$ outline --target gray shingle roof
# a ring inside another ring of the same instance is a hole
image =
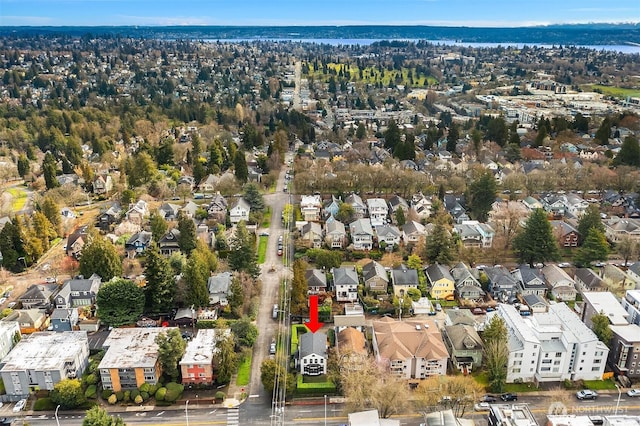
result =
[[[299,350],[300,358],[313,354],[319,355],[326,358],[327,337],[325,333],[320,332],[312,333],[308,332],[303,334],[300,338]]]

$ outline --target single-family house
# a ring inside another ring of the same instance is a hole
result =
[[[386,293],[388,288],[389,280],[388,275],[385,269],[381,264],[374,260],[373,260],[363,266],[362,271],[363,279],[365,287],[370,291],[377,293]]]
[[[232,279],[232,272],[222,272],[208,278],[207,284],[209,295],[209,301],[210,305],[218,305],[225,306],[229,303],[227,299]]]
[[[187,201],[185,205],[181,208],[180,209],[178,214],[182,214],[186,217],[195,221],[196,214],[200,207],[199,205],[190,200],[188,201]]]
[[[463,245],[467,247],[487,248],[492,246],[492,243],[495,233],[493,229],[490,225],[476,221],[462,221],[462,223],[456,223],[453,228],[453,232],[458,234]]]
[[[87,333],[83,331],[69,331],[65,332],[40,332],[18,342],[14,348],[2,361],[3,366],[0,370],[0,376],[5,384],[6,394],[13,397],[27,397],[33,392],[43,390],[53,391],[55,385],[62,380],[80,378],[88,366],[89,348]]]
[[[436,263],[428,266],[424,271],[428,281],[430,289],[429,290],[431,297],[439,300],[453,297],[455,290],[455,281],[449,271],[448,267]]]
[[[388,209],[387,204],[385,200],[380,198],[371,198],[366,200],[367,208],[371,224],[374,227],[382,225],[387,224],[388,214]]]
[[[328,201],[324,203],[323,209],[323,213],[324,217],[335,217],[338,213],[340,206],[341,202],[340,198],[336,198],[333,194],[331,197]]]
[[[575,281],[561,268],[556,265],[547,265],[542,268],[542,272],[547,282],[548,288],[555,299],[562,301],[574,301],[576,298],[576,294]]]
[[[327,337],[325,333],[320,332],[312,333],[308,332],[303,334],[299,337],[299,344],[298,349],[297,364],[300,374],[314,376],[326,374],[328,357],[327,350]]]
[[[391,270],[391,280],[394,295],[398,297],[408,297],[408,289],[417,289],[419,282],[417,271],[414,269],[408,268],[406,265],[402,264],[400,266]]]
[[[170,221],[177,220],[179,211],[180,211],[180,206],[176,204],[166,202],[162,204],[158,209],[158,213],[164,220]]]
[[[544,298],[540,295],[534,293],[532,294],[528,294],[523,296],[522,298],[527,307],[528,306],[531,313],[538,313],[547,312],[548,308],[548,304]]]
[[[98,195],[109,194],[113,188],[113,180],[111,176],[107,174],[100,174],[94,179],[93,184],[93,190],[94,194]]]
[[[640,219],[624,218],[614,217],[602,221],[605,227],[605,235],[609,241],[613,242],[614,244],[619,242],[625,238],[629,238],[633,241],[640,241]]]
[[[303,220],[308,222],[320,220],[322,208],[322,201],[319,195],[301,195],[300,208],[302,215]]]
[[[97,224],[100,230],[106,232],[110,230],[111,226],[119,222],[122,214],[122,209],[119,203],[114,202],[103,212],[98,216],[97,220]]]
[[[614,291],[622,294],[624,291],[636,289],[636,286],[640,285],[640,281],[638,281],[631,275],[627,273],[615,265],[611,264],[605,264],[601,271],[602,279],[606,286]]]
[[[547,289],[547,285],[543,275],[540,269],[531,267],[527,264],[523,264],[514,269],[511,273],[518,285],[518,292],[523,296],[534,294],[543,297],[546,293]]]
[[[162,372],[161,364],[159,360],[158,345],[156,341],[157,336],[176,328],[166,327],[145,327],[141,328],[115,328],[111,330],[103,345],[106,351],[98,367],[103,388],[112,390],[116,392],[126,389],[135,389],[146,383],[153,385],[157,384]]]
[[[307,269],[305,272],[305,277],[307,284],[307,292],[309,295],[322,293],[326,292],[327,288],[327,282],[326,275],[324,271],[319,269]]]
[[[550,222],[553,229],[553,233],[557,240],[560,247],[569,248],[573,248],[578,247],[580,240],[580,235],[578,231],[572,226],[568,223],[560,220],[552,220]]]
[[[58,291],[58,287],[57,284],[33,284],[17,299],[21,302],[23,309],[43,309],[45,310],[50,309],[53,300]]]
[[[50,317],[50,323],[52,330],[56,332],[71,331],[77,330],[78,323],[79,321],[79,317],[77,308],[58,308],[54,309]]]
[[[170,256],[174,253],[180,253],[179,237],[180,239],[180,232],[177,227],[174,228],[170,229],[162,236],[158,242],[158,247],[161,254],[165,256]]]
[[[71,308],[94,305],[97,294],[102,284],[102,278],[96,274],[94,274],[86,280],[81,274],[64,282],[63,286],[54,298],[54,303],[56,308]]]
[[[0,321],[13,322],[17,323],[22,334],[29,334],[45,330],[49,327],[50,319],[43,309],[19,309],[14,311],[6,317],[1,319]]]
[[[250,206],[247,201],[240,197],[235,202],[232,206],[230,210],[230,219],[231,223],[235,225],[241,221],[249,222]]]
[[[210,174],[199,183],[198,187],[201,192],[210,193],[214,192],[222,177],[212,174]]]
[[[471,300],[477,301],[483,299],[485,294],[480,283],[476,277],[477,275],[477,270],[473,270],[462,262],[460,262],[452,268],[450,272],[455,282],[454,284],[456,293],[460,299]]]
[[[351,205],[355,213],[355,216],[360,219],[364,218],[367,214],[367,207],[360,196],[354,193],[345,198],[345,203]]]
[[[508,301],[515,296],[518,290],[518,284],[508,270],[504,266],[488,267],[483,270],[489,281],[489,291],[494,299],[504,302]]]
[[[80,258],[82,249],[86,243],[88,239],[88,225],[83,225],[85,226],[80,227],[75,230],[67,237],[66,254],[75,258],[78,259]]]
[[[300,239],[306,242],[310,247],[317,248],[321,248],[323,240],[322,229],[320,224],[316,222],[307,222],[302,226],[300,234]]]
[[[413,195],[410,209],[415,213],[418,218],[423,219],[430,217],[432,209],[432,203],[430,199],[426,197],[420,192],[420,193]]]
[[[367,340],[363,332],[354,327],[346,327],[337,333],[336,347],[339,360],[339,367],[341,371],[358,371],[366,364],[368,357],[368,347]]]
[[[398,195],[393,195],[388,201],[388,208],[389,212],[392,216],[392,219],[395,220],[395,216],[398,210],[401,208],[406,218],[409,208],[409,203],[403,198]]]
[[[394,225],[381,225],[375,227],[375,231],[379,246],[382,242],[387,247],[399,246],[402,234],[400,230]]]
[[[466,374],[481,367],[482,363],[483,349],[484,351],[483,343],[478,333],[474,327],[469,325],[460,324],[456,325],[446,325],[443,329],[443,339],[449,352],[450,358],[455,368]]]
[[[219,193],[214,194],[207,209],[208,217],[219,222],[223,222],[226,216],[228,208],[228,204],[226,199]]]
[[[402,226],[402,238],[405,244],[415,244],[419,242],[422,237],[423,239],[426,235],[426,231],[425,227],[421,223],[411,220]]]
[[[354,250],[371,250],[373,245],[373,239],[374,233],[370,221],[367,219],[357,219],[349,225],[350,229],[350,234]]]
[[[436,375],[444,376],[446,373],[449,356],[438,326],[430,318],[419,321],[398,321],[387,316],[381,319],[373,321],[373,348],[375,356],[377,362],[388,366],[392,374],[403,379],[422,379]]]
[[[144,225],[145,219],[149,214],[147,202],[143,200],[139,200],[132,206],[129,209],[125,214],[126,219],[130,222],[140,226]]]
[[[330,216],[325,223],[325,243],[328,247],[333,248],[341,249],[347,246],[348,241],[346,229],[344,224],[336,219],[332,216]]]
[[[602,292],[607,291],[607,287],[599,275],[589,268],[576,268],[574,275],[574,281],[576,285],[576,289],[581,295],[585,292]]]
[[[64,207],[60,209],[60,215],[65,219],[74,219],[77,217],[76,214],[71,208],[67,207]]]
[[[332,268],[333,282],[336,300],[339,302],[353,302],[357,301],[358,294],[357,287],[358,289],[359,279],[355,267],[341,267],[337,268]]]
[[[126,241],[125,246],[125,251],[128,257],[132,258],[139,254],[144,253],[151,243],[152,239],[152,233],[148,231],[141,231],[136,233],[135,233]]]

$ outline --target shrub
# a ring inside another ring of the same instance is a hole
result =
[[[85,396],[86,398],[95,399],[97,396],[97,388],[95,384],[91,384],[93,385],[88,386],[85,392]]]
[[[148,400],[150,396],[151,395],[147,392],[141,392],[140,394],[144,401]]]
[[[53,401],[49,398],[40,398],[35,402],[34,407],[34,411],[46,411],[53,410],[57,407],[56,406]]]
[[[134,399],[134,402],[137,404],[141,404],[143,401],[143,397],[141,395],[137,395]]]
[[[131,392],[127,390],[127,391],[124,392],[124,395],[123,402],[129,402],[131,399]]]
[[[135,399],[139,394],[140,396],[140,391],[136,389],[130,391],[130,396],[131,400],[135,400]]]
[[[141,393],[142,392],[150,392],[150,385],[146,382],[142,384],[139,389]]]
[[[218,400],[224,401],[226,394],[225,393],[221,391],[217,391],[215,395],[215,399]]]
[[[85,376],[83,380],[86,385],[93,385],[97,384],[98,380],[96,375],[92,373]]]
[[[160,387],[155,394],[155,399],[158,401],[164,401],[167,391],[167,389],[163,387]]]
[[[165,401],[171,402],[175,402],[181,395],[184,389],[183,385],[171,382],[166,384],[166,390]]]
[[[158,385],[154,384],[150,384],[149,387],[148,393],[151,395],[155,395],[159,387]]]
[[[107,400],[112,394],[113,396],[113,391],[110,389],[104,389],[101,394],[102,399],[103,399]]]
[[[117,403],[118,399],[116,394],[113,394],[109,396],[107,401],[108,401],[109,404],[114,405]]]
[[[119,391],[115,393],[116,396],[118,401],[122,401],[124,397],[124,393],[123,391]]]

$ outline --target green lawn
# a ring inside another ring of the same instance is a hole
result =
[[[530,392],[538,390],[536,386],[532,383],[511,383],[506,385],[505,383],[504,392],[519,393],[523,393]],[[475,381],[480,385],[484,387],[487,392],[489,392],[488,385],[489,385],[487,373],[484,370],[479,372],[473,372],[472,375]]]
[[[584,387],[588,389],[595,390],[614,390],[616,389],[615,384],[612,380],[598,380],[586,381],[585,379],[584,383]]]
[[[239,386],[245,386],[249,384],[250,377],[251,363],[252,360],[251,353],[248,353],[244,358],[238,368],[237,378],[236,383]]]
[[[27,199],[27,195],[25,191],[17,187],[12,187],[7,189],[7,191],[12,197],[12,211],[16,212],[22,210],[26,203]]]
[[[640,97],[640,90],[609,86],[599,85],[584,85],[586,89],[601,93],[605,95],[621,98],[625,98],[629,96],[634,97]]]
[[[266,256],[267,245],[268,241],[268,237],[266,236],[260,236],[259,238],[258,253],[258,264],[261,264],[265,262]]]
[[[420,88],[425,86],[425,81],[427,85],[437,84],[437,79],[432,76],[423,74],[417,75],[415,67],[408,68],[403,66],[401,70],[389,70],[385,68],[381,70],[376,67],[369,66],[361,69],[355,64],[344,65],[346,64],[327,63],[327,68],[337,72],[338,73],[343,70],[349,73],[348,80],[352,82],[360,82],[368,84],[373,84],[380,81],[386,88],[391,83],[409,85]],[[322,69],[314,70],[314,63],[308,63],[309,71],[309,75],[318,81],[328,81],[330,77],[330,73],[324,73]],[[334,77],[337,83],[339,79]]]
[[[266,207],[263,213],[263,220],[261,226],[263,228],[270,228],[271,213],[271,209],[270,207]]]

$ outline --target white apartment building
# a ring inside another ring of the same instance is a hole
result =
[[[528,317],[522,317],[516,308],[510,305],[500,304],[495,312],[504,319],[508,333],[508,345],[510,353],[507,369],[507,382],[512,383],[517,381],[530,382],[546,382],[567,380],[593,380],[602,379],[609,350],[565,303],[556,303],[549,306],[548,312]],[[488,321],[492,318],[488,315]]]
[[[622,298],[621,303],[622,306],[626,311],[629,315],[627,319],[629,323],[633,324],[640,325],[640,290],[627,290],[624,297]]]

